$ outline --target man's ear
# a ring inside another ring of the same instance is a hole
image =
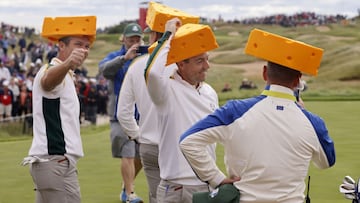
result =
[[[64,48],[65,47],[65,43],[63,41],[59,41],[58,43],[58,47],[60,50]]]
[[[298,89],[301,90],[305,89],[304,88],[303,84],[301,82],[301,76],[296,80],[294,80],[294,82],[293,86]]]
[[[175,64],[179,67],[177,68],[179,68],[183,67],[184,61],[180,61]]]
[[[263,77],[264,81],[267,81],[267,67],[268,66],[264,65],[263,70]]]

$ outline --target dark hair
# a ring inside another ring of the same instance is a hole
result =
[[[163,36],[164,33],[158,32],[156,32],[156,38],[159,39]]]
[[[182,60],[186,63],[189,63],[190,62],[190,58],[189,58]]]
[[[68,36],[64,37],[58,40],[66,44],[67,46],[70,42],[71,38],[71,36]]]
[[[292,82],[296,79],[300,78],[302,74],[300,73],[302,72],[283,66],[272,62],[268,62],[267,69],[267,77],[273,81],[276,81],[280,83],[290,84]]]

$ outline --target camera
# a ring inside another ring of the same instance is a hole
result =
[[[148,52],[148,50],[149,46],[139,46],[136,51],[136,53],[143,54],[149,53]]]

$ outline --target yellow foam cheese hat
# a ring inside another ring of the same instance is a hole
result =
[[[303,73],[309,74],[315,76],[318,74],[318,69],[319,69],[323,53],[323,49],[312,46],[299,41],[292,40],[281,36],[257,29],[253,29],[250,33],[245,49],[245,53],[286,67],[297,70]]]
[[[176,17],[179,18],[183,25],[188,23],[192,23],[196,24],[199,23],[200,17],[194,15],[188,14],[177,9],[175,9],[165,5],[151,1],[150,3],[149,1],[149,6],[147,11],[146,22],[149,27],[152,31],[163,33],[165,30],[165,25],[167,21],[171,19]]]
[[[170,49],[167,57],[167,61],[166,65],[167,65],[181,61],[198,55],[214,49],[218,47],[215,36],[211,29],[208,25],[199,24],[195,24],[187,23],[189,24],[182,25],[176,32],[173,38],[170,43]],[[158,43],[154,42],[148,49],[149,53],[152,53]]]
[[[49,39],[51,41],[57,42],[60,39],[67,36],[89,36],[90,42],[93,43],[96,37],[96,16],[71,16],[67,17],[45,17],[43,22],[42,33],[41,32],[42,37]]]

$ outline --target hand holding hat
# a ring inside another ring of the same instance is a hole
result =
[[[173,35],[180,26],[181,28],[181,22],[179,18],[174,18],[166,22],[165,27],[165,32],[168,31],[172,33]]]

